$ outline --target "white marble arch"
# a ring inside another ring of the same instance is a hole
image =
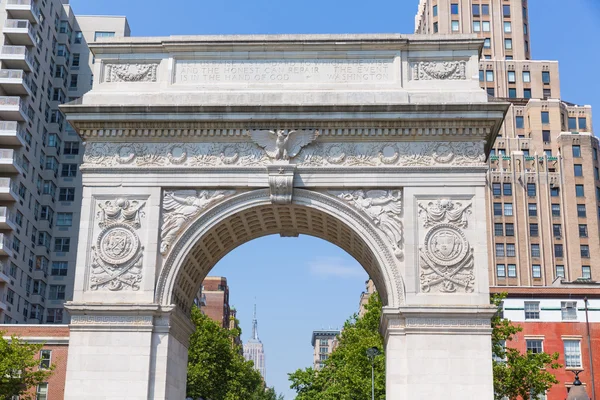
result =
[[[357,210],[331,195],[303,189],[294,189],[292,205],[272,205],[269,189],[260,189],[241,193],[226,200],[207,210],[188,226],[172,247],[165,260],[157,281],[155,303],[167,306],[175,304],[187,312],[204,278],[218,261],[233,249],[253,239],[271,234],[281,234],[286,236],[304,234],[318,237],[328,241],[342,248],[359,261],[369,276],[373,278],[384,305],[391,307],[400,307],[405,303],[404,294],[404,285],[400,271],[400,262],[394,255],[377,227]],[[199,271],[193,282],[189,282],[191,273],[183,271],[187,268],[199,268],[198,262],[191,253],[198,247],[203,236],[218,228],[225,220],[244,215],[247,210],[266,207],[276,212],[279,207],[290,211],[299,208],[307,209],[307,213],[324,214],[348,229],[354,237],[345,244],[341,235],[332,234],[331,229],[312,229],[306,225],[298,224],[299,216],[293,215],[286,221],[281,220],[271,228],[262,227],[241,240],[235,240],[217,253],[217,257],[212,259],[207,265],[208,269]],[[178,298],[177,294],[185,291],[179,287],[184,282],[192,285],[186,298]]]

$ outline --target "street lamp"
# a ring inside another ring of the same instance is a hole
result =
[[[375,399],[374,394],[374,361],[376,356],[380,354],[379,348],[375,347],[371,347],[366,350],[367,357],[371,363],[372,369],[372,400],[374,400]]]
[[[583,386],[579,378],[579,374],[583,371],[581,370],[574,370],[575,378],[573,385],[569,391],[567,398],[567,400],[590,400],[590,399]]]

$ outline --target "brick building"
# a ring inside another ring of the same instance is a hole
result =
[[[227,282],[227,278],[223,277],[217,277],[207,276],[203,282],[201,289],[201,294],[197,297],[202,300],[198,302],[203,313],[213,320],[219,323],[224,328],[229,328],[230,326],[231,309],[229,303],[229,288]]]
[[[40,359],[40,365],[47,363],[48,365],[54,364],[56,368],[48,380],[48,382],[33,389],[36,393],[36,400],[62,400],[64,395],[69,338],[69,329],[67,325],[4,325],[0,327],[3,334],[4,338],[9,339],[13,334],[30,343],[46,343],[38,356]]]

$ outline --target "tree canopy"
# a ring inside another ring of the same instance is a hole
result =
[[[265,388],[263,380],[259,372],[255,370],[251,361],[246,361],[242,355],[241,347],[232,340],[240,334],[239,328],[230,330],[223,328],[202,313],[198,308],[194,307],[191,316],[196,328],[190,339],[188,358],[187,396],[195,399],[202,398],[214,400],[237,400],[241,399],[262,400],[280,400],[273,389]]]
[[[300,369],[290,374],[291,388],[297,391],[296,400],[340,400],[371,399],[371,363],[367,357],[366,350],[372,347],[377,347],[381,354],[374,359],[375,381],[375,399],[385,399],[385,359],[383,341],[378,329],[381,315],[382,304],[377,294],[372,294],[366,307],[366,314],[360,318],[356,315],[352,316],[345,324],[342,332],[339,337],[338,346],[324,363],[324,367],[319,372],[312,368]]]
[[[0,332],[0,400],[10,399],[13,396],[18,396],[22,400],[31,400],[35,399],[35,394],[28,393],[28,390],[37,386],[38,384],[46,382],[55,366],[51,365],[46,369],[39,369],[40,360],[37,357],[44,344],[31,344],[24,341],[16,336],[12,336],[9,340],[3,339],[3,332]]]

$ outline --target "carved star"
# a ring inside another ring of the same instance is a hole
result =
[[[278,171],[279,174],[284,174],[285,171],[284,168],[280,167]]]

